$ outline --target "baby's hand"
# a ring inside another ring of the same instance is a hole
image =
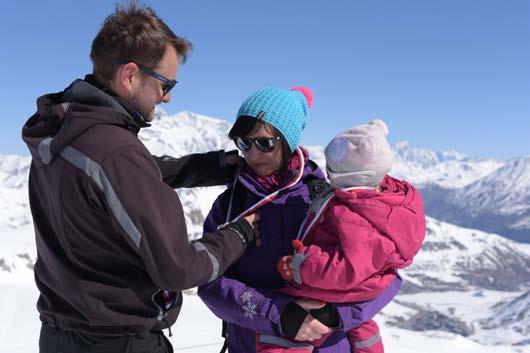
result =
[[[277,268],[279,272],[281,277],[286,281],[294,281],[297,283],[301,283],[301,279],[299,273],[295,280],[295,271],[292,265],[293,259],[293,255],[287,255],[289,256],[284,256],[279,260],[277,264]],[[301,250],[303,246],[303,244],[300,240],[296,239],[292,241],[292,245],[295,250],[295,257],[301,256],[302,260],[298,263],[298,267],[302,263],[306,256],[296,253]],[[300,258],[296,259],[300,260]]]
[[[277,268],[279,272],[281,277],[286,281],[292,281],[294,277],[294,272],[292,266],[292,255],[286,255],[288,256],[284,256],[278,261],[277,266]]]

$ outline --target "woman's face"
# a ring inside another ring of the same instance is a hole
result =
[[[251,148],[248,152],[243,152],[243,156],[250,167],[254,172],[260,176],[267,176],[277,171],[282,167],[283,145],[280,140],[276,140],[274,148],[271,152],[265,153],[257,149],[254,143],[251,144]],[[260,124],[260,128],[243,137],[251,139],[260,138],[275,138],[275,136],[272,129],[267,128],[266,125]]]

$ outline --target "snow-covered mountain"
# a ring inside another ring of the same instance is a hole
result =
[[[530,242],[530,157],[520,157],[507,160],[504,164],[483,177],[472,182],[460,188],[448,189],[436,184],[429,184],[422,187],[427,213],[433,217],[466,227],[476,228],[491,232],[497,233],[512,239],[524,242]]]
[[[415,331],[439,341],[441,337],[456,344],[473,345],[472,341],[486,345],[484,349],[489,352],[530,352],[528,337],[530,330],[529,298],[530,284],[530,245],[517,243],[498,235],[460,227],[441,220],[455,216],[454,224],[463,223],[472,215],[478,219],[483,215],[498,215],[499,219],[514,219],[513,223],[529,236],[530,180],[530,158],[520,158],[503,161],[470,157],[454,152],[436,152],[413,147],[406,143],[399,143],[394,146],[397,162],[391,174],[410,180],[423,189],[429,214],[426,240],[413,265],[401,273],[406,281],[401,293],[394,302],[385,309],[380,317],[384,327],[388,327],[394,338],[400,337],[403,342],[412,337],[420,338]],[[3,245],[0,249],[0,287],[17,279],[31,283],[31,274],[36,255],[27,194],[27,177],[30,161],[29,157],[0,156],[0,235]],[[231,125],[227,122],[187,112],[170,116],[159,110],[158,117],[151,128],[142,130],[140,137],[153,154],[178,156],[191,152],[199,152],[217,149],[234,149],[233,144],[226,137]],[[202,232],[202,222],[212,203],[223,187],[178,190],[185,210],[190,237],[199,236]],[[312,158],[323,167],[325,163],[321,146],[308,146]],[[3,322],[0,318],[0,335]]]
[[[29,172],[29,168],[31,160],[31,157],[27,156],[24,157],[15,155],[0,155],[0,187],[16,189],[20,189],[27,186],[27,176]]]
[[[217,149],[224,149],[228,150],[235,149],[234,145],[227,137],[232,124],[223,120],[208,117],[190,112],[182,112],[178,114],[169,116],[162,109],[157,109],[155,121],[150,128],[142,129],[139,137],[154,155],[161,155],[165,154],[173,156],[180,156],[192,152],[205,152]]]
[[[392,149],[395,154],[395,162],[390,174],[396,177],[408,180],[417,186],[423,188],[433,186],[447,190],[453,190],[461,188],[471,184],[490,174],[504,165],[505,162],[492,159],[487,159],[476,157],[469,157],[454,151],[444,152],[437,152],[430,150],[411,146],[408,142],[404,141],[392,145]],[[311,157],[321,168],[325,168],[325,158],[322,146],[303,146],[309,150]]]
[[[445,189],[457,189],[470,184],[486,176],[503,165],[504,162],[491,159],[487,159],[475,157],[470,157],[454,151],[438,152],[426,149],[411,146],[407,141],[397,143],[392,146],[396,157],[396,163],[392,169],[391,174],[399,178],[403,178],[409,180],[420,187],[428,185],[436,185]]]
[[[509,160],[504,165],[488,175],[460,189],[455,195],[455,201],[461,203],[466,207],[471,209],[472,214],[497,211],[501,214],[529,214],[530,208],[530,157],[521,157]]]

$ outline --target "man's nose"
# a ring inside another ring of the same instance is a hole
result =
[[[162,97],[162,102],[167,103],[169,103],[171,98],[171,92],[169,92]]]

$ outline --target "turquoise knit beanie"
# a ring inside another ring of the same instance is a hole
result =
[[[286,90],[274,87],[268,87],[262,88],[255,92],[246,99],[241,106],[236,117],[247,116],[252,117],[268,123],[277,129],[283,136],[292,152],[296,149],[301,139],[302,132],[306,125],[307,116],[313,100],[313,96],[309,88],[300,87],[294,87],[290,90]]]

